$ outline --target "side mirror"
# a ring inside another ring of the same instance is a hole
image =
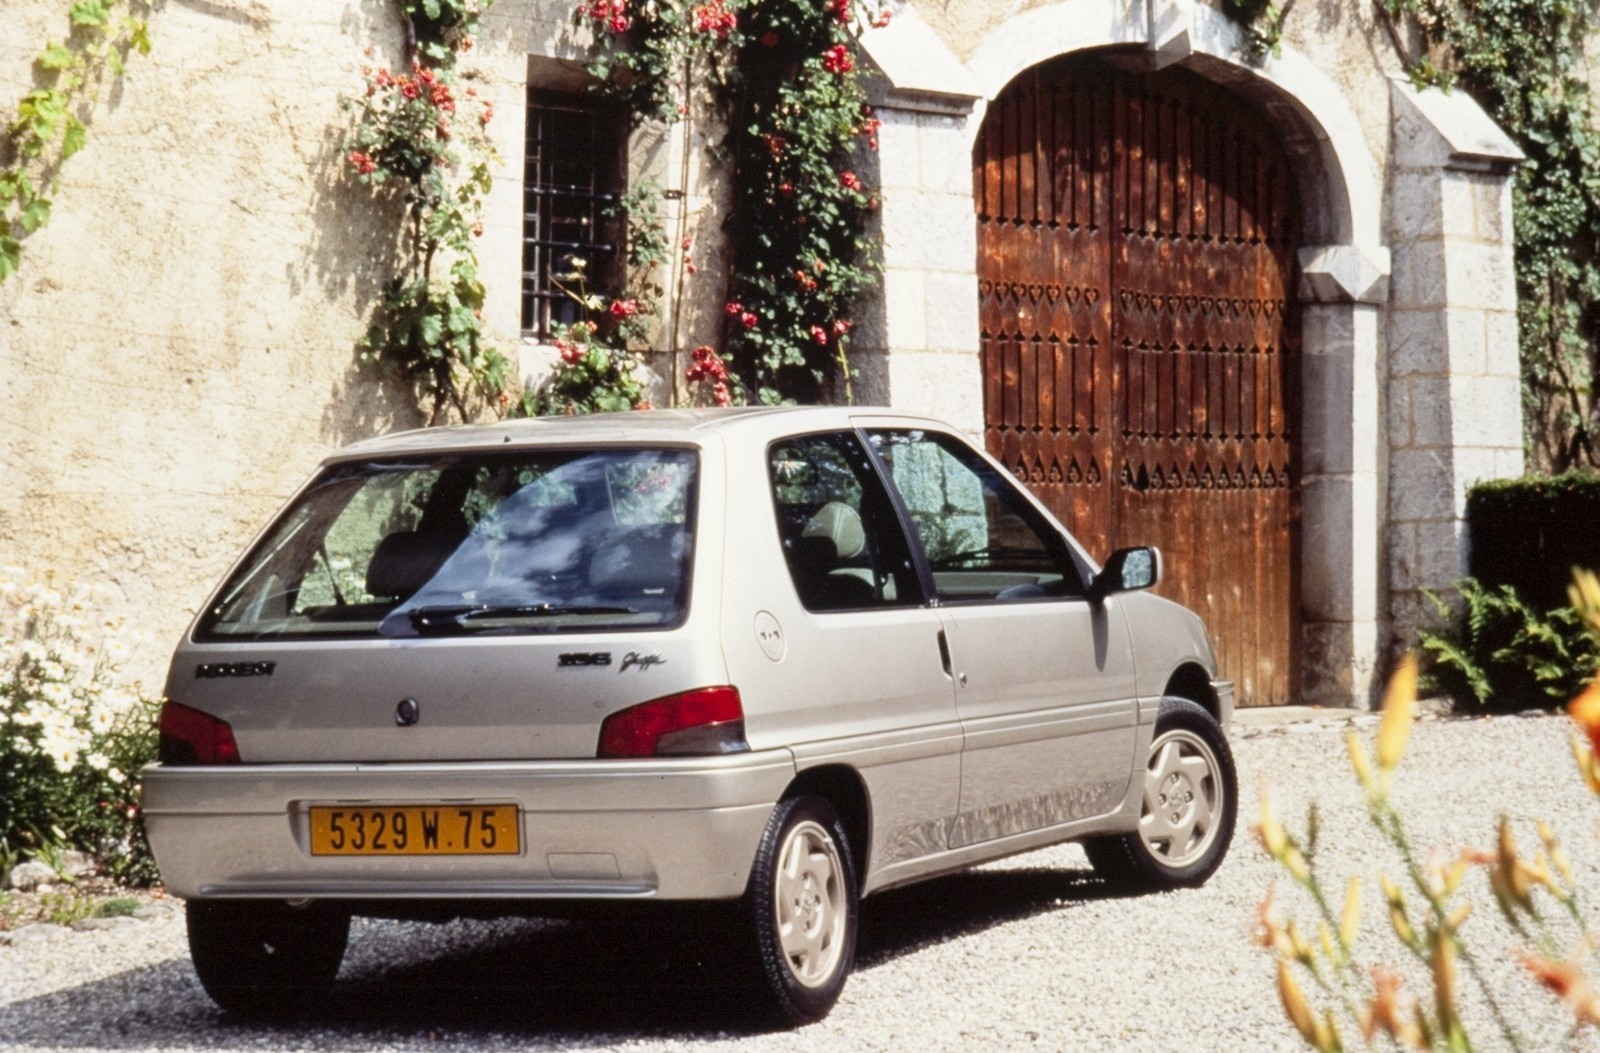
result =
[[[1162,562],[1159,550],[1151,545],[1116,550],[1109,558],[1090,586],[1087,594],[1092,601],[1099,602],[1113,594],[1151,588],[1161,580]]]

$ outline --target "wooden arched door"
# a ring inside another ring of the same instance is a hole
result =
[[[1282,704],[1295,697],[1299,633],[1297,453],[1299,334],[1294,292],[1300,231],[1298,200],[1289,165],[1268,118],[1217,86],[1181,68],[1136,75],[1086,55],[1053,60],[1021,74],[989,108],[973,154],[987,446],[990,451],[1030,486],[1100,559],[1116,546],[1156,543],[1166,555],[1166,583],[1159,591],[1201,612],[1212,632],[1224,675],[1236,681],[1241,704]]]

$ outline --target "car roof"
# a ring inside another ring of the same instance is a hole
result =
[[[764,442],[787,435],[823,430],[852,428],[860,418],[901,420],[910,425],[944,425],[936,419],[879,407],[734,407],[648,410],[583,415],[525,418],[488,423],[417,429],[360,441],[328,457],[327,463],[380,455],[490,449],[536,445],[601,445],[669,442],[703,446],[708,435],[737,435],[740,440]]]

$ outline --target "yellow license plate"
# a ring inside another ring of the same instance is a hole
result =
[[[337,807],[317,806],[310,808],[312,855],[360,856],[463,855],[517,854],[520,850],[518,809],[514,804],[430,805]]]

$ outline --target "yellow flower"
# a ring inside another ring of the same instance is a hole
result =
[[[1270,784],[1263,783],[1259,788],[1260,818],[1255,827],[1256,833],[1271,856],[1285,867],[1296,880],[1304,882],[1309,879],[1309,868],[1301,852],[1276,816],[1275,802]]]
[[[1414,719],[1413,711],[1416,694],[1418,668],[1415,655],[1407,654],[1390,680],[1385,696],[1376,747],[1378,768],[1386,775],[1397,767],[1404,753]]]
[[[1280,958],[1278,964],[1278,984],[1280,995],[1288,1018],[1305,1040],[1316,1049],[1328,1053],[1342,1048],[1337,1032],[1328,1016],[1318,1018],[1308,1002],[1293,976],[1289,962]]]
[[[1359,931],[1361,912],[1361,899],[1362,885],[1359,877],[1352,877],[1349,882],[1338,932],[1340,944],[1347,950],[1352,947]]]
[[[1592,571],[1574,567],[1573,572],[1574,583],[1569,588],[1569,596],[1573,608],[1588,621],[1594,631],[1600,634],[1600,578]]]
[[[1370,793],[1373,788],[1373,777],[1370,763],[1365,749],[1360,739],[1354,731],[1347,732],[1346,739],[1352,766],[1363,789]]]

